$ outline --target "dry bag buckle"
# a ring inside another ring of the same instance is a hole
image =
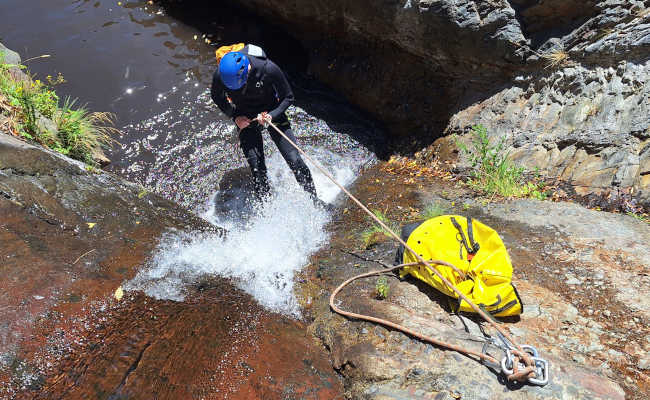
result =
[[[532,384],[543,386],[547,384],[549,379],[549,366],[548,361],[540,357],[539,356],[537,351],[533,346],[527,345],[522,345],[521,349],[530,354],[535,366],[535,370],[536,378],[529,378],[528,381]],[[506,355],[501,361],[501,371],[507,375],[512,375],[514,372],[514,355],[508,348],[506,351]],[[518,369],[526,368],[525,364],[519,362]]]

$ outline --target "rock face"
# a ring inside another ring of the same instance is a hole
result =
[[[390,0],[381,2],[338,0],[324,2],[264,0],[238,0],[244,6],[282,25],[300,39],[310,54],[310,71],[386,123],[404,151],[420,148],[447,134],[464,135],[473,124],[482,123],[494,138],[506,137],[515,158],[529,168],[537,167],[576,186],[580,193],[601,193],[605,187],[634,192],[645,205],[650,205],[648,131],[649,127],[650,89],[646,84],[650,73],[650,1],[628,0],[551,0],[547,1],[525,0]]]
[[[514,10],[507,1],[500,0],[488,2],[472,1],[397,0],[385,1],[378,6],[375,2],[342,0],[323,2],[298,1],[287,4],[281,1],[255,0],[243,0],[238,3],[280,22],[302,40],[310,55],[310,71],[328,84],[345,93],[349,99],[378,115],[397,136],[422,139],[429,142],[443,130],[450,116],[465,96],[477,92],[490,92],[495,84],[507,82],[510,75],[524,64],[527,51],[523,46],[527,43]]]
[[[494,228],[506,244],[514,267],[513,282],[524,304],[524,311],[520,318],[501,319],[502,325],[518,342],[533,345],[550,364],[550,383],[545,386],[506,384],[499,372],[468,357],[427,343],[381,325],[332,314],[326,303],[333,288],[355,275],[382,269],[373,259],[392,264],[396,248],[393,241],[382,242],[369,249],[359,249],[360,239],[354,233],[362,216],[350,203],[345,220],[335,226],[331,247],[322,251],[312,264],[312,274],[328,290],[313,306],[314,322],[310,328],[332,354],[334,367],[344,376],[350,399],[398,399],[646,399],[650,390],[646,354],[650,349],[650,304],[642,294],[650,291],[649,264],[646,256],[650,250],[650,226],[630,216],[592,211],[574,204],[520,200],[487,206],[473,200],[464,191],[443,180],[396,175],[391,177],[372,170],[357,182],[354,193],[364,204],[379,205],[387,211],[389,220],[405,219],[407,223],[419,218],[412,213],[432,205],[448,214],[469,215]],[[481,352],[486,333],[493,335],[493,329],[478,318],[459,316],[450,312],[448,299],[430,287],[413,278],[401,279],[396,275],[388,275],[388,297],[381,301],[376,296],[376,277],[360,278],[344,288],[336,298],[337,305],[345,310],[389,320],[426,335]],[[494,356],[501,353],[488,346],[487,350]]]
[[[546,59],[547,65],[541,72],[528,70],[515,75],[513,82],[488,99],[478,101],[455,114],[450,121],[447,132],[463,135],[472,124],[483,124],[494,139],[506,136],[513,159],[530,168],[539,168],[548,175],[571,183],[580,194],[601,193],[613,188],[631,192],[635,191],[643,204],[650,205],[650,117],[650,88],[647,84],[650,74],[650,13],[639,2],[600,2],[596,6],[597,14],[577,29],[558,39],[550,39],[539,47],[538,54],[529,57],[529,63]],[[553,54],[567,57],[555,66],[548,57]]]

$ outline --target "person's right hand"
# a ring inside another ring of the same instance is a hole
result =
[[[235,123],[240,130],[245,128],[249,126],[251,122],[251,120],[245,116],[239,116],[235,118]]]

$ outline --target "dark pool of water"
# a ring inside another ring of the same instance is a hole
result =
[[[113,112],[119,117],[118,126],[139,121],[174,105],[175,99],[168,97],[166,101],[159,101],[158,95],[167,93],[175,86],[182,85],[185,92],[198,93],[208,85],[213,67],[213,46],[205,42],[201,32],[166,15],[164,10],[158,6],[139,1],[45,0],[3,0],[0,4],[0,39],[6,46],[19,52],[24,60],[48,54],[50,58],[39,58],[26,62],[31,72],[42,78],[60,72],[68,81],[57,88],[59,95],[77,98],[92,110]],[[192,80],[184,81],[189,76]]]
[[[278,27],[272,26],[242,10],[216,1],[164,2],[84,0],[4,0],[0,2],[0,42],[19,52],[26,63],[32,73],[41,78],[61,73],[67,81],[56,88],[61,98],[70,97],[94,111],[108,111],[114,113],[123,136],[118,139],[121,145],[108,150],[112,163],[108,169],[149,187],[191,208],[191,204],[202,200],[225,172],[245,165],[232,130],[232,124],[214,107],[207,93],[216,64],[213,51],[221,45],[238,42],[255,43],[263,46],[271,58],[285,70],[296,94],[297,104],[309,114],[326,122],[327,131],[305,128],[298,135],[309,136],[312,144],[341,152],[340,143],[345,141],[346,155],[354,156],[356,147],[376,151],[384,147],[383,133],[373,122],[365,118],[339,96],[323,87],[306,75],[307,54],[297,41]],[[171,187],[181,176],[187,187]],[[196,193],[190,193],[200,185],[206,189]]]
[[[214,51],[220,45],[238,42],[257,43],[264,47],[272,58],[288,72],[297,94],[297,104],[311,108],[312,112],[335,122],[343,117],[366,124],[357,111],[343,104],[341,98],[302,76],[307,64],[306,53],[295,40],[278,28],[269,25],[242,10],[215,1],[195,1],[191,7],[171,2],[166,7],[143,1],[65,0],[2,0],[0,4],[0,42],[21,54],[23,61],[46,54],[51,57],[34,59],[25,62],[32,73],[41,78],[61,72],[67,81],[56,88],[60,96],[74,98],[94,111],[109,111],[115,113],[120,127],[135,123],[179,106],[182,96],[195,97],[209,87],[215,66]],[[374,132],[363,140],[366,144],[381,143],[379,135]],[[216,112],[212,117],[221,118]]]

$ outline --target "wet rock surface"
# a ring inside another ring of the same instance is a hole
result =
[[[6,64],[16,65],[20,64],[21,60],[21,58],[19,54],[12,50],[7,48],[1,42],[0,45],[0,54],[2,54],[2,60],[0,60],[1,61]]]
[[[116,289],[146,264],[162,233],[171,230],[212,232],[217,236],[225,234],[222,230],[194,216],[173,203],[113,175],[97,170],[87,170],[82,164],[0,133],[0,268],[3,278],[0,282],[0,397],[7,398],[212,398],[216,399],[287,398],[331,399],[341,392],[340,383],[323,352],[296,322],[264,310],[257,302],[224,279],[206,279],[194,286],[185,302],[154,300],[136,292],[120,293]]]
[[[650,231],[649,225],[629,216],[592,211],[575,204],[517,200],[500,204],[484,204],[464,189],[448,181],[400,174],[387,174],[384,168],[369,171],[357,182],[355,194],[372,209],[381,208],[391,220],[405,223],[419,219],[418,212],[433,203],[451,213],[473,216],[497,230],[509,251],[514,267],[513,282],[524,302],[524,312],[521,317],[504,320],[503,324],[519,343],[532,344],[550,363],[550,383],[544,387],[506,383],[501,374],[469,357],[433,346],[394,330],[370,323],[341,317],[330,312],[327,302],[332,289],[354,275],[383,268],[373,259],[392,265],[396,247],[390,239],[365,249],[358,235],[370,222],[351,204],[344,204],[344,219],[331,225],[334,235],[331,248],[323,251],[313,258],[307,274],[323,289],[311,292],[315,299],[310,308],[314,321],[309,328],[332,354],[334,366],[346,379],[346,393],[350,398],[377,399],[579,399],[645,399],[650,393],[645,356],[650,348],[649,305],[642,293],[649,291],[648,242]],[[336,299],[342,309],[387,319],[436,338],[480,352],[485,338],[482,331],[493,334],[492,328],[473,317],[452,315],[446,298],[425,284],[411,278],[400,280],[397,275],[389,275],[389,296],[384,301],[376,298],[376,277],[364,278],[347,286]],[[501,359],[501,351],[487,348],[490,353]]]

